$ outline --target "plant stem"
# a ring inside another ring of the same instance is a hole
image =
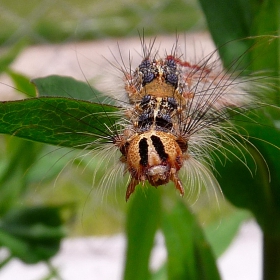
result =
[[[2,261],[1,261],[0,265],[0,269],[1,269],[13,258],[12,254],[11,256],[9,256]]]
[[[263,280],[280,280],[280,236],[270,235],[268,235],[264,234],[263,241]]]

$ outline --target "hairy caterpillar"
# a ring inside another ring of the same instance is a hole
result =
[[[215,188],[218,184],[207,165],[213,165],[210,153],[222,152],[226,143],[236,147],[243,145],[237,137],[238,133],[230,124],[231,115],[242,115],[257,104],[256,95],[261,87],[255,78],[243,78],[237,73],[233,73],[240,60],[235,60],[229,70],[223,70],[216,56],[216,50],[203,59],[193,62],[184,57],[180,49],[178,39],[170,51],[159,55],[159,48],[155,46],[155,39],[147,43],[142,39],[142,57],[134,69],[132,61],[124,62],[120,51],[120,59],[116,58],[116,68],[121,71],[125,85],[120,96],[109,99],[120,107],[118,123],[111,122],[110,126],[104,124],[98,140],[93,143],[88,142],[88,147],[95,146],[88,154],[93,156],[91,161],[100,160],[106,164],[111,157],[114,163],[109,167],[101,180],[100,186],[109,189],[116,177],[122,177],[123,173],[130,175],[126,196],[127,200],[138,184],[149,182],[153,187],[163,185],[171,181],[183,196],[186,188],[190,190],[195,187],[209,186]],[[89,117],[98,119],[98,115],[89,113]],[[181,173],[185,173],[184,180],[180,179]],[[96,178],[98,167],[93,174]],[[111,114],[105,112],[109,119]],[[87,132],[79,131],[81,135]]]
[[[193,63],[186,60],[180,50],[178,42],[176,42],[170,52],[166,52],[163,56],[159,55],[159,50],[155,46],[155,40],[151,40],[147,45],[142,37],[142,60],[134,70],[130,64],[125,66],[120,53],[121,61],[116,67],[123,73],[125,83],[126,103],[125,110],[116,130],[112,130],[112,143],[121,153],[120,163],[123,167],[124,172],[129,173],[130,177],[126,193],[126,201],[130,196],[138,184],[143,184],[147,181],[153,186],[158,187],[171,181],[182,196],[185,192],[185,188],[192,189],[194,185],[216,188],[218,184],[212,173],[205,163],[213,165],[209,154],[221,152],[225,143],[229,144],[235,147],[243,146],[242,141],[247,142],[245,138],[241,140],[236,137],[238,133],[230,123],[231,115],[243,114],[257,104],[257,95],[262,86],[254,79],[245,79],[233,72],[239,61],[235,62],[229,70],[224,70],[215,56],[215,51],[200,61]],[[185,173],[184,182],[180,179],[180,172]]]

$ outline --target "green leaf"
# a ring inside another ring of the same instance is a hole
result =
[[[263,71],[267,72],[267,75],[274,77],[273,81],[275,85],[274,89],[270,89],[265,91],[265,95],[270,102],[274,105],[280,106],[279,87],[280,83],[279,79],[280,61],[280,39],[279,35],[280,25],[280,17],[279,13],[280,5],[279,1],[271,0],[265,0],[267,1],[262,1],[260,9],[257,12],[255,16],[254,23],[251,27],[252,31],[251,30],[252,34],[260,35],[269,38],[266,40],[265,49],[265,54],[260,47],[253,50],[252,54],[253,66],[253,71]],[[279,110],[276,115],[273,116],[279,119]]]
[[[250,25],[250,33],[253,34],[257,34],[262,35],[269,34],[278,35],[279,33],[279,24],[280,26],[279,17],[279,9],[280,5],[279,1],[275,0],[265,0],[259,2],[259,6],[257,10],[255,11],[253,24]]]
[[[151,279],[154,280],[168,280],[167,274],[167,270],[166,263],[162,265],[157,271],[153,273]]]
[[[18,201],[19,197],[23,194],[26,189],[26,178],[25,174],[29,167],[35,162],[42,147],[40,144],[15,138],[10,137],[7,141],[6,151],[5,155],[7,164],[3,168],[0,178],[0,217],[13,206]]]
[[[56,254],[59,250],[60,242],[65,235],[65,231],[62,227],[62,220],[60,216],[61,207],[32,207],[34,208],[14,209],[8,212],[0,221],[0,245],[8,248],[13,256],[18,258],[27,263],[36,263],[43,260],[47,260]]]
[[[163,214],[162,228],[164,233],[166,245],[168,253],[167,267],[168,269],[168,279],[173,279],[175,280],[184,279],[198,280],[203,279],[208,280],[220,279],[220,277],[215,263],[215,259],[211,250],[210,246],[206,240],[201,229],[196,221],[194,216],[184,204],[179,200],[173,209],[163,211],[162,216]]]
[[[127,240],[126,263],[124,275],[124,279],[128,280],[132,279],[135,280],[150,279],[149,260],[154,241],[154,236],[159,224],[161,207],[160,206],[160,193],[154,187],[149,187],[143,191],[139,185],[129,201],[130,207],[127,216],[126,228]]]
[[[248,3],[244,8],[244,1],[236,0],[238,1],[222,0],[213,0],[215,1],[200,0],[200,3],[206,17],[209,29],[215,41],[220,43],[216,45],[221,45],[221,43],[231,41],[234,37],[234,39],[246,38],[249,34],[250,23],[252,19],[252,12],[251,5]],[[253,1],[257,2],[256,0]]]
[[[205,12],[212,35],[216,44],[221,45],[226,44],[230,40],[248,36],[253,36],[254,43],[253,48],[247,50],[246,59],[251,70],[258,72],[262,75],[272,76],[271,82],[275,84],[273,89],[270,85],[264,84],[261,100],[263,104],[270,103],[263,111],[258,111],[250,116],[253,121],[258,117],[256,122],[260,122],[260,126],[253,126],[248,123],[249,118],[243,122],[236,122],[247,129],[249,138],[253,145],[249,149],[255,161],[257,168],[257,173],[250,174],[245,166],[230,155],[226,155],[229,159],[225,167],[218,164],[215,167],[222,176],[219,181],[226,197],[236,206],[250,209],[254,214],[264,233],[263,279],[280,279],[279,259],[280,245],[280,177],[279,173],[280,167],[280,149],[279,113],[280,97],[279,93],[280,47],[279,41],[280,19],[280,2],[276,0],[254,1],[221,1],[215,1],[216,5],[211,1],[201,0],[202,5]],[[226,55],[230,50],[220,53],[226,67],[231,57]],[[233,4],[237,8],[242,2],[249,6],[246,10],[244,5],[240,13],[236,13],[236,9],[231,9]],[[242,27],[246,12],[251,19],[246,25]],[[237,57],[245,54],[238,48],[232,47],[233,52],[237,51]],[[252,171],[252,159],[247,155],[247,164]],[[220,6],[221,2],[230,9],[224,8],[222,13]],[[229,15],[234,12],[236,16],[234,21]],[[259,39],[264,39],[262,44],[258,44]],[[243,158],[240,152],[237,157]]]
[[[267,0],[258,3],[258,8],[254,10],[252,15],[253,19],[248,35],[261,35],[248,40],[254,41],[253,47],[248,50],[248,57],[251,70],[256,72],[261,70],[261,75],[267,75],[271,77],[267,79],[260,79],[259,84],[264,80],[261,99],[263,109],[259,110],[255,110],[246,117],[239,116],[234,122],[237,126],[242,126],[246,130],[250,140],[255,147],[248,145],[248,148],[254,158],[254,161],[245,150],[247,165],[252,171],[252,175],[248,170],[240,161],[227,154],[228,161],[225,167],[217,163],[215,167],[222,176],[219,180],[225,196],[236,206],[245,208],[251,210],[254,214],[258,222],[266,234],[280,234],[280,224],[277,217],[280,215],[280,193],[279,189],[280,181],[279,171],[280,166],[279,161],[280,133],[277,127],[279,120],[279,109],[274,108],[280,104],[279,91],[279,67],[280,63],[279,58],[279,40],[276,36],[275,30],[279,30],[279,16],[277,12],[279,9],[279,5],[278,1]],[[235,150],[231,150],[238,156],[241,160],[244,156]],[[220,38],[226,44],[226,39],[222,36]],[[256,162],[258,171],[254,172]],[[241,51],[238,56],[244,56]],[[221,56],[224,60],[228,58]],[[274,82],[274,86],[269,85]],[[221,32],[217,30],[214,32]],[[265,84],[269,81],[268,85]]]
[[[99,103],[105,103],[105,104],[109,102],[109,97],[104,95],[99,91],[88,84],[74,79],[74,78],[62,76],[53,75],[48,77],[33,79],[32,82],[36,87],[38,91],[38,96],[63,97],[74,98],[76,99],[89,101]]]
[[[3,54],[1,54],[0,59],[0,73],[7,70],[10,65],[15,59],[17,56],[23,49],[26,45],[26,41],[25,43],[23,40],[21,41],[13,46],[13,47],[8,49],[8,51]]]
[[[262,1],[254,0],[248,1],[236,0],[238,1],[222,0],[209,1],[205,0],[199,0],[205,14],[210,32],[225,66],[228,70],[239,70],[244,71],[244,69],[272,71],[274,68],[268,68],[269,64],[279,64],[278,60],[279,56],[279,46],[278,52],[272,51],[273,47],[269,46],[272,40],[279,42],[279,40],[275,40],[279,29],[279,1],[270,0]],[[260,65],[257,67],[252,67],[252,64]],[[264,64],[259,64],[263,59]],[[273,74],[279,73],[275,71]],[[231,64],[235,61],[234,65]]]
[[[280,233],[280,224],[279,219],[280,211],[279,200],[280,196],[279,185],[279,163],[277,164],[276,160],[279,159],[280,151],[266,143],[263,148],[257,140],[252,139],[251,142],[257,142],[257,149],[252,146],[248,145],[246,157],[246,165],[240,162],[239,159],[244,159],[243,155],[234,150],[236,157],[229,154],[227,156],[228,160],[225,166],[222,166],[217,162],[215,166],[221,175],[218,179],[224,194],[235,206],[248,209],[253,212],[258,222],[264,231],[270,233]],[[269,138],[272,129],[267,129],[267,137]],[[262,128],[261,130],[264,134],[266,129]],[[269,182],[269,178],[271,175],[271,182]],[[265,141],[265,138],[261,138]],[[251,171],[248,170],[248,166]],[[248,152],[252,155],[251,157]]]
[[[206,238],[210,244],[213,251],[216,259],[222,255],[231,243],[239,229],[241,224],[251,216],[250,212],[243,210],[237,210],[223,217],[223,219],[219,219],[209,225],[205,229],[205,234]]]
[[[94,147],[94,141],[104,138],[108,139],[111,136],[108,130],[107,126],[112,126],[118,118],[110,113],[116,113],[119,109],[113,106],[87,102],[73,99],[58,97],[42,97],[40,98],[28,99],[19,101],[3,102],[0,103],[0,133],[13,135],[19,137],[40,142],[68,147],[73,147],[82,149]]]
[[[246,53],[250,46],[250,41],[236,40],[247,38],[250,34],[249,32],[251,23],[253,18],[253,12],[258,2],[257,0],[249,1],[245,1],[239,0],[235,1],[227,0],[218,0],[212,1],[204,0],[200,0],[200,3],[206,17],[208,27],[215,43],[219,47],[219,52],[223,60],[226,67],[230,66],[234,58],[241,54]],[[244,60],[240,68],[244,67],[244,65],[247,65],[248,61]]]
[[[10,70],[7,71],[8,74],[12,79],[14,83],[17,90],[18,91],[25,94],[26,96],[31,97],[36,97],[36,90],[34,86],[34,85],[31,84],[29,78],[23,75]]]

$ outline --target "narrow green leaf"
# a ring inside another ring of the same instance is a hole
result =
[[[163,213],[163,222],[162,226],[165,238],[166,245],[168,253],[168,260],[167,264],[168,272],[168,279],[180,280],[183,279],[199,280],[203,279],[208,280],[220,279],[220,278],[210,246],[204,237],[201,229],[196,221],[194,216],[184,204],[180,200],[172,210],[165,210]]]
[[[269,35],[265,46],[266,50],[265,56],[260,48],[254,49],[252,53],[253,67],[252,71],[263,71],[267,72],[267,75],[274,77],[274,81],[275,85],[274,90],[265,90],[265,96],[269,97],[270,102],[274,104],[280,106],[279,87],[280,83],[279,79],[280,61],[280,39],[279,35],[280,25],[280,16],[279,12],[280,8],[280,2],[276,0],[266,0],[262,1],[260,9],[256,12],[255,19],[251,27],[251,33],[258,35]],[[279,112],[273,117],[279,118]]]
[[[249,31],[253,16],[253,4],[257,4],[258,0],[248,1],[248,4],[244,4],[245,1],[218,0],[212,1],[204,0],[200,0],[200,3],[206,17],[209,29],[211,33],[216,46],[220,47],[219,52],[223,60],[226,67],[230,66],[234,58],[236,58],[238,54],[246,53],[250,46],[250,41],[236,40],[246,38],[250,35]],[[249,62],[244,60],[241,66],[241,68]],[[227,43],[227,45],[223,44]]]
[[[258,111],[252,117],[253,121],[258,115],[260,122],[259,128],[248,125],[248,120],[236,124],[246,127],[250,140],[254,146],[249,148],[258,168],[257,173],[252,172],[253,178],[245,166],[235,158],[228,155],[229,160],[225,167],[216,165],[215,167],[221,175],[220,183],[226,197],[236,206],[250,209],[254,214],[264,233],[264,268],[263,279],[280,279],[279,259],[280,245],[280,177],[279,173],[280,167],[279,161],[280,155],[279,109],[280,101],[279,89],[280,51],[279,35],[280,25],[280,4],[279,0],[249,1],[241,1],[222,0],[214,1],[216,5],[211,1],[201,0],[202,5],[205,12],[212,35],[216,44],[221,45],[232,39],[240,38],[240,35],[253,36],[256,42],[261,38],[265,39],[267,34],[267,41],[259,47],[252,48],[246,59],[249,63],[251,70],[260,71],[262,75],[270,76],[275,84],[274,88],[264,91],[262,97],[263,103],[270,102],[272,106],[266,108],[265,112]],[[248,7],[241,5],[242,10],[237,14],[229,5],[238,5],[244,2]],[[251,18],[246,27],[242,26],[245,13],[249,14]],[[221,51],[220,53],[225,65],[228,65],[228,57]],[[243,53],[239,48],[233,48],[239,56]],[[221,13],[220,3],[228,7]],[[229,15],[233,12],[237,16],[235,21]],[[252,159],[245,163],[252,169]],[[237,157],[244,158],[239,153]],[[274,109],[278,106],[278,111]]]
[[[276,160],[279,159],[280,151],[266,143],[263,149],[258,140],[254,143],[258,145],[257,150],[253,147],[248,146],[248,151],[254,157],[252,158],[247,151],[246,158],[246,165],[239,161],[239,159],[244,159],[243,155],[239,154],[235,151],[237,158],[229,154],[227,156],[228,160],[225,166],[220,166],[220,163],[216,163],[215,167],[219,170],[221,175],[218,179],[224,194],[235,206],[248,209],[252,211],[261,227],[266,232],[280,233],[280,224],[279,219],[280,213],[279,200],[280,196],[279,185],[279,163],[277,164]],[[267,129],[267,136],[271,133]],[[269,182],[269,178],[271,175],[271,182]],[[251,170],[251,173],[248,169],[248,165]],[[263,133],[266,128],[262,128]],[[255,142],[253,138],[251,142]]]
[[[251,216],[250,212],[243,210],[237,210],[227,215],[220,220],[217,220],[209,225],[205,229],[205,234],[206,238],[210,244],[216,259],[222,255],[228,247],[234,238],[239,229],[241,224]]]
[[[13,259],[14,258],[10,255],[4,259],[1,260],[0,265],[0,269],[1,269]],[[1,236],[0,238],[1,240]]]
[[[253,24],[250,25],[250,33],[253,34],[266,35],[264,34],[278,35],[279,33],[279,24],[280,26],[279,17],[279,9],[280,5],[279,1],[275,0],[265,0],[259,2],[259,7],[255,11],[254,19]]]
[[[38,91],[38,96],[63,97],[72,98],[99,103],[103,103],[107,104],[109,101],[109,97],[104,95],[99,91],[88,84],[77,80],[73,78],[69,77],[53,75],[45,77],[33,79],[32,82],[36,87]]]
[[[157,271],[153,273],[151,279],[154,280],[168,280],[167,270],[167,266],[165,262]]]
[[[210,1],[204,0],[200,0],[200,3],[206,17],[209,29],[210,30],[215,42],[220,42],[220,46],[223,42],[227,42],[235,39],[246,38],[249,34],[249,30],[250,26],[248,24],[252,18],[252,11],[250,5],[246,5],[246,15],[241,1],[219,0]]]
[[[160,193],[153,187],[143,190],[138,187],[130,199],[130,206],[127,218],[126,227],[127,241],[126,262],[124,276],[124,280],[137,280],[148,279],[150,278],[149,263],[150,256],[154,241],[154,237],[159,224],[161,208],[160,205]]]
[[[24,260],[28,263],[30,263],[37,262],[33,259],[33,255],[30,259],[28,254],[29,252],[28,245],[23,241],[16,238],[8,233],[0,227],[0,246],[2,247],[6,247],[11,253],[13,257],[18,257],[21,259],[29,258],[26,260]]]
[[[22,93],[29,97],[36,97],[36,90],[33,84],[31,84],[29,78],[19,73],[10,70],[6,72],[8,73],[8,74],[12,79],[14,83],[17,90]]]
[[[261,70],[261,75],[271,76],[270,83],[274,82],[274,87],[264,85],[261,99],[264,103],[269,102],[273,106],[267,106],[260,110],[253,112],[248,118],[239,116],[235,123],[245,129],[250,137],[249,139],[255,147],[248,147],[254,159],[254,161],[245,150],[247,166],[252,170],[252,175],[248,170],[237,158],[243,159],[243,155],[234,150],[238,158],[227,155],[228,160],[225,167],[217,162],[215,167],[221,176],[220,181],[225,196],[236,206],[250,209],[265,232],[280,232],[280,223],[278,223],[280,212],[280,194],[279,187],[280,183],[279,168],[280,147],[279,120],[279,109],[274,108],[280,104],[279,91],[279,85],[280,45],[277,37],[280,24],[279,10],[280,6],[279,1],[271,0],[260,1],[254,0],[244,4],[240,1],[215,1],[217,5],[201,0],[202,5],[207,17],[210,30],[216,45],[226,44],[225,48],[234,51],[235,55],[227,57],[222,51],[220,54],[226,65],[236,57],[246,55],[247,67],[256,72]],[[252,48],[247,48],[245,52],[231,44],[227,44],[228,41],[246,37],[253,36],[250,40],[236,40],[238,41],[253,42]],[[257,168],[257,173],[254,172],[256,162]],[[270,173],[271,181],[269,181],[268,169]],[[253,124],[253,119],[259,126]],[[246,20],[246,13],[250,14]]]
[[[18,201],[19,197],[23,194],[26,189],[27,182],[25,174],[28,169],[36,160],[40,151],[42,147],[39,143],[36,143],[12,137],[7,141],[6,151],[5,155],[7,163],[3,169],[1,173],[0,180],[0,217],[13,206]]]
[[[26,45],[26,42],[22,40],[23,41],[21,41],[13,46],[14,47],[9,48],[8,51],[3,54],[1,54],[0,59],[0,73],[7,70],[10,65],[15,59],[17,56],[23,49]]]
[[[53,266],[51,262],[49,261],[47,262],[48,268],[48,274],[42,278],[38,280],[45,280],[62,279],[62,276],[61,278],[59,271],[60,273],[60,269]]]
[[[68,147],[73,147],[82,149],[87,148],[92,148],[94,145],[94,141],[104,137],[111,137],[106,126],[112,126],[118,117],[111,115],[120,109],[113,106],[87,102],[73,99],[58,97],[42,97],[40,98],[28,99],[19,101],[3,102],[0,103],[0,133],[12,135],[35,141]]]

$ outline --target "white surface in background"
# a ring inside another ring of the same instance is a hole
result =
[[[124,262],[125,244],[125,239],[123,235],[116,235],[111,237],[93,238],[82,238],[68,239],[63,242],[60,252],[52,261],[53,265],[59,269],[62,280],[120,280],[122,277],[122,271]],[[262,237],[261,230],[255,222],[251,221],[243,225],[234,241],[228,249],[219,260],[218,264],[221,274],[223,280],[256,280],[261,279],[261,261]],[[4,268],[0,270],[0,280],[37,280],[46,275],[47,269],[44,264],[32,265],[28,266],[17,260],[13,260]],[[166,252],[164,246],[164,241],[162,235],[157,235],[155,247],[152,256],[151,266],[155,269],[159,268],[166,258]]]
[[[124,90],[123,77],[123,73],[111,64],[117,65],[116,59],[120,64],[122,58],[125,62],[126,66],[129,66],[129,56],[131,55],[131,63],[134,67],[138,66],[141,61],[141,46],[139,38],[127,38],[118,40],[108,39],[78,43],[74,43],[51,45],[45,45],[31,46],[23,50],[22,52],[12,64],[11,68],[15,71],[23,74],[32,79],[52,75],[70,76],[82,81],[89,80],[95,80],[92,84],[100,90],[108,93],[112,92],[115,97],[115,90]],[[185,48],[187,49],[186,58],[191,62],[197,61],[214,50],[215,48],[209,34],[205,33],[197,33],[182,35],[181,40],[181,46],[183,53]],[[14,89],[8,86],[13,84],[11,80],[5,75],[1,75],[0,80],[4,85],[0,83],[0,100],[4,100],[15,99]],[[161,53],[168,52],[174,47],[175,35],[171,36],[158,36],[155,44],[155,48],[160,47]],[[149,44],[150,38],[145,38]]]
[[[262,234],[261,230],[255,222],[251,221],[244,224],[240,229],[238,234],[228,249],[220,258],[218,262],[218,266],[222,277],[221,278],[225,280],[260,280],[262,273]]]

